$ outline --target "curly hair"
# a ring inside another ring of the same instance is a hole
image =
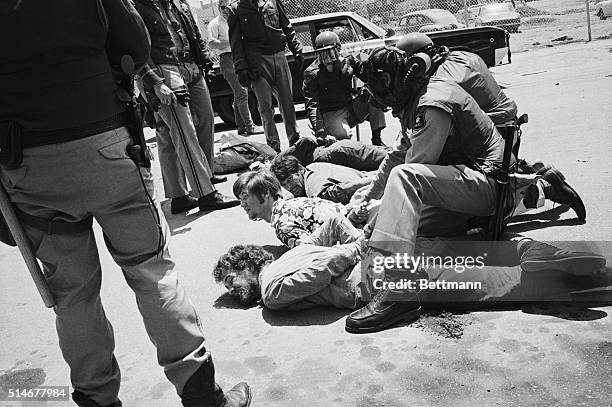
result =
[[[304,168],[301,164],[297,158],[291,155],[281,155],[280,157],[278,156],[273,160],[270,169],[274,174],[281,184],[288,178],[293,174],[297,174],[300,170]]]
[[[268,170],[264,168],[242,173],[233,184],[233,193],[238,199],[244,190],[248,193],[254,195],[263,203],[264,196],[268,193],[276,200],[282,198],[281,186],[277,178]]]
[[[244,245],[242,244],[231,247],[228,252],[221,256],[217,262],[213,270],[213,275],[215,282],[221,284],[229,272],[243,273],[251,268],[258,276],[264,266],[274,260],[274,256],[261,246],[253,245]]]

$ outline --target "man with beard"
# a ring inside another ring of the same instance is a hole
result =
[[[315,234],[311,235],[309,241],[286,252],[277,259],[263,247],[252,245],[236,245],[220,257],[212,273],[216,282],[224,285],[230,295],[235,296],[243,305],[252,305],[260,301],[268,309],[292,311],[321,306],[354,310],[366,304],[383,284],[383,278],[368,280],[363,269],[372,258],[364,260],[365,242],[359,237],[359,233],[343,216],[336,216],[325,221]],[[603,257],[592,253],[561,251],[554,246],[520,237],[512,242],[507,242],[499,248],[500,256],[496,259],[509,265],[475,267],[463,272],[455,267],[434,266],[415,271],[411,278],[429,286],[420,292],[421,303],[433,303],[449,308],[483,308],[516,302],[556,300],[571,300],[570,292],[577,276],[583,276],[588,281],[598,274],[607,261]],[[477,242],[457,242],[438,240],[418,239],[416,252],[431,257],[463,252],[467,247],[475,254],[480,250]],[[612,276],[609,274],[590,284],[594,287],[607,285]],[[395,297],[400,301],[413,299],[410,290],[404,290]],[[435,287],[455,286],[459,289],[432,289],[432,282]],[[385,272],[399,271],[386,268]]]

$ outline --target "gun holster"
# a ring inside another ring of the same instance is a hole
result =
[[[0,122],[0,165],[9,170],[17,168],[21,165],[23,158],[23,142],[21,126],[15,122],[11,121],[7,121],[5,122]]]

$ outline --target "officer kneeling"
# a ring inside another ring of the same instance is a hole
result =
[[[397,149],[389,154],[382,164],[374,180],[365,195],[365,200],[382,198],[378,216],[369,243],[369,259],[401,253],[413,256],[418,227],[423,225],[427,213],[428,235],[437,236],[449,218],[460,218],[464,215],[487,216],[494,214],[496,198],[496,175],[502,163],[503,141],[490,118],[481,110],[475,100],[457,84],[429,76],[433,61],[425,54],[416,54],[408,58],[403,51],[393,47],[382,47],[375,50],[365,63],[366,84],[379,105],[392,107],[394,113],[411,132]],[[384,329],[400,321],[413,321],[420,316],[419,294],[415,291],[409,293],[388,289],[382,291],[366,306],[347,317],[346,330],[353,333],[372,332]],[[388,281],[423,278],[424,272],[408,268],[387,270],[384,277]]]

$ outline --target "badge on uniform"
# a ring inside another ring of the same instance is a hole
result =
[[[417,131],[418,130],[422,129],[425,125],[426,123],[425,116],[425,112],[420,112],[416,117],[414,123],[413,130]]]

